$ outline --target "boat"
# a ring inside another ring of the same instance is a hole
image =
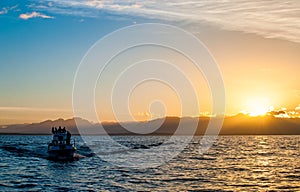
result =
[[[73,160],[75,156],[76,149],[75,144],[75,139],[73,144],[71,144],[71,136],[70,132],[65,129],[65,127],[63,128],[59,127],[58,129],[55,127],[53,127],[52,130],[52,140],[48,145],[48,153],[49,159],[60,160]]]

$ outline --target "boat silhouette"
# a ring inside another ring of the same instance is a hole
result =
[[[65,129],[65,127],[63,128],[59,127],[58,129],[55,127],[52,128],[52,133],[53,135],[52,140],[48,145],[48,155],[49,159],[60,160],[73,160],[75,156],[76,149],[75,144],[75,139],[73,144],[71,144],[71,136],[70,132]]]

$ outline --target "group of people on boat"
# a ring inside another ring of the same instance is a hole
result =
[[[60,125],[57,129],[57,127],[52,127],[52,134],[63,133],[67,132],[65,127],[62,128]]]
[[[58,128],[56,127],[52,127],[53,140],[52,142],[54,145],[59,144],[70,144],[71,136],[70,132],[65,129],[67,128],[59,126]]]

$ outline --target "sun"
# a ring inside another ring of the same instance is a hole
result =
[[[266,114],[270,110],[270,106],[268,104],[268,99],[266,98],[251,98],[253,99],[249,99],[246,104],[246,110],[243,111],[247,111],[250,116],[262,116]]]

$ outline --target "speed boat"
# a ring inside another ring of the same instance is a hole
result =
[[[52,132],[53,136],[51,143],[48,144],[48,155],[50,159],[59,160],[73,160],[76,150],[75,143],[75,139],[73,144],[70,143],[71,139],[71,135],[69,131],[68,131],[64,128],[59,127],[58,129],[56,128],[52,128]]]

